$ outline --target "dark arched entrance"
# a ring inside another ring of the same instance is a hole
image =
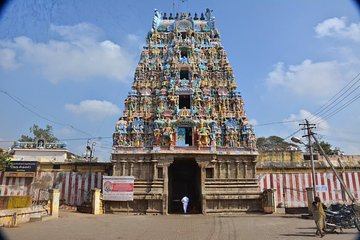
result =
[[[201,213],[201,185],[200,168],[194,159],[177,159],[170,165],[169,170],[169,213],[183,213],[181,199],[185,195],[189,197],[190,201],[188,207],[188,213]]]

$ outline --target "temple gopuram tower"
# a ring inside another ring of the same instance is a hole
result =
[[[189,13],[166,14],[155,10],[151,30],[148,34],[134,76],[132,89],[125,101],[125,110],[117,123],[113,138],[113,147],[112,158],[114,169],[113,176],[134,176],[134,202],[105,202],[106,212],[132,212],[170,214],[182,212],[181,198],[186,195],[190,200],[187,212],[209,214],[232,213],[244,211],[261,211],[261,195],[255,170],[257,153],[255,135],[252,127],[248,122],[244,109],[244,102],[238,91],[232,68],[220,40],[220,35],[215,26],[215,20],[210,9],[206,9],[205,13],[193,16]]]

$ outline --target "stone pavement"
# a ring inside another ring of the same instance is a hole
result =
[[[313,220],[303,219],[298,216],[279,214],[274,215],[250,214],[223,216],[183,215],[169,215],[165,216],[159,215],[155,216],[149,215],[117,215],[113,214],[97,215],[84,214],[73,212],[61,211],[59,219],[23,224],[14,228],[2,228],[2,233],[10,240],[25,240],[29,239],[46,240],[58,240],[70,239],[87,240],[98,239],[135,240],[139,239],[144,240],[232,240],[244,239],[247,240],[272,239],[304,239],[319,238],[315,236],[315,225]],[[329,234],[322,238],[328,240],[335,239],[356,239],[359,232],[355,229],[345,229],[344,233],[336,234]]]

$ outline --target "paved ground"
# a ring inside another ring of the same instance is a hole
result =
[[[153,216],[143,215],[100,215],[96,216],[92,215],[69,212],[60,212],[60,219],[23,224],[15,228],[3,228],[2,233],[10,240],[25,240],[29,239],[46,240],[56,240],[73,239],[90,240],[94,239],[141,240],[209,240],[238,240],[243,239],[248,240],[271,239],[307,239],[316,238],[314,224],[313,220],[302,219],[298,217],[289,215],[258,215],[220,216],[186,215]],[[346,229],[344,233],[336,234],[329,234],[322,238],[328,240],[333,239],[356,239],[358,232],[356,229]]]

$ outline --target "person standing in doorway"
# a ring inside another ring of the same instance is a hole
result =
[[[186,214],[189,201],[189,198],[186,196],[184,196],[181,200],[181,201],[183,205],[183,210],[185,214]]]

